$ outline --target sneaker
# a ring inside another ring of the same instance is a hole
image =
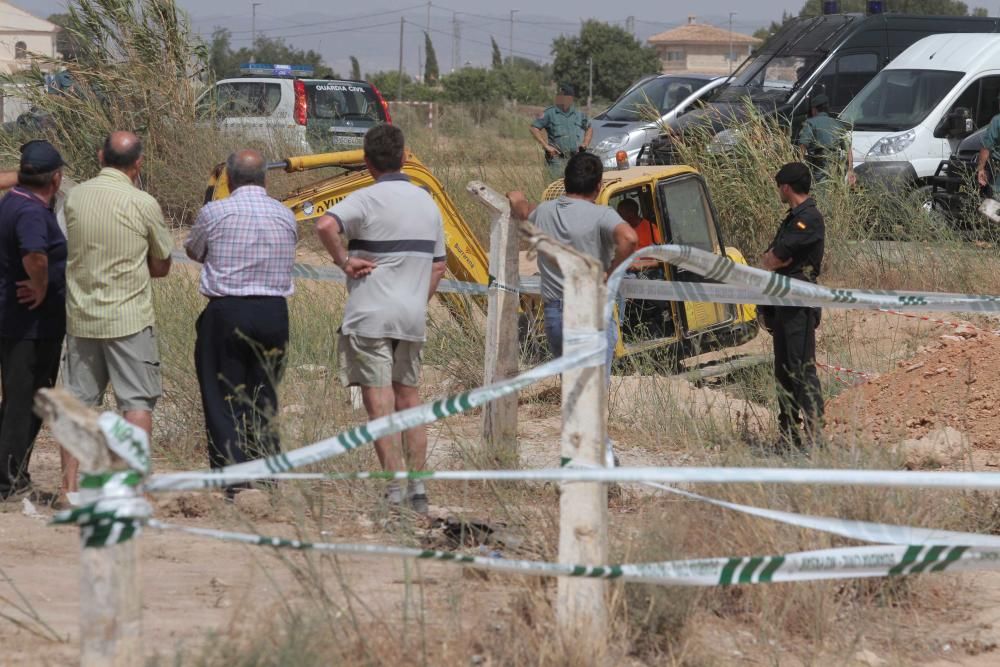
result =
[[[419,514],[425,515],[429,513],[429,501],[425,490],[423,481],[410,481],[407,486],[407,503],[411,510]]]
[[[387,485],[384,496],[385,502],[391,506],[400,506],[403,501],[403,493],[398,481],[394,480]]]
[[[613,468],[620,467],[620,462],[614,448],[614,441],[607,437],[604,459],[604,465],[608,468]]]

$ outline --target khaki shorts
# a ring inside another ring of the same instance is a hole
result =
[[[67,335],[63,381],[67,389],[82,402],[89,406],[97,406],[102,402],[105,391],[110,381],[120,411],[142,410],[151,412],[162,392],[160,360],[157,340],[152,326],[143,330],[130,336],[113,339],[101,339],[83,338]]]
[[[414,387],[420,385],[423,343],[389,338],[373,338],[341,333],[339,337],[338,354],[341,381],[346,386],[384,387],[393,383]]]

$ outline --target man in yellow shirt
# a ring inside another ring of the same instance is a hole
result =
[[[173,241],[157,201],[135,185],[143,163],[141,139],[131,132],[114,132],[106,140],[98,155],[102,168],[98,176],[75,187],[68,195],[65,206],[69,251],[67,269],[67,354],[64,380],[68,389],[88,406],[98,406],[110,381],[124,419],[152,434],[152,412],[161,393],[160,363],[152,299],[151,279],[168,275]]]

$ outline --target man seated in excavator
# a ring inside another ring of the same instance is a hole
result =
[[[630,299],[621,301],[620,314],[622,326],[626,333],[634,334],[643,333],[646,337],[659,338],[673,335],[673,322],[668,302],[664,301]],[[662,235],[657,225],[641,215],[641,205],[638,199],[626,196],[617,204],[617,212],[636,232],[638,239],[637,249],[663,244]],[[628,270],[630,277],[649,280],[664,280],[666,275],[663,263],[655,258],[640,258],[634,262]]]

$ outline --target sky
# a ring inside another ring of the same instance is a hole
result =
[[[783,11],[798,12],[803,0],[648,0],[547,0],[544,4],[515,0],[432,0],[430,8],[430,33],[442,73],[465,64],[481,65],[490,63],[490,37],[494,36],[506,57],[510,41],[510,11],[515,9],[513,53],[539,61],[550,60],[551,39],[561,34],[576,34],[583,19],[595,18],[625,27],[627,16],[635,17],[635,33],[640,40],[686,22],[690,14],[699,22],[728,28],[731,11],[737,12],[732,18],[734,31],[750,33],[780,17]],[[297,48],[318,50],[331,67],[342,74],[350,72],[349,56],[358,56],[363,74],[398,67],[400,18],[405,19],[403,57],[405,70],[414,75],[422,61],[423,32],[427,27],[428,9],[426,0],[370,0],[366,2],[322,2],[315,0],[257,0],[256,29],[262,35],[281,37]],[[193,28],[206,39],[217,25],[232,31],[234,47],[249,45],[251,38],[251,0],[177,0],[177,4],[190,15]],[[65,0],[12,0],[13,4],[42,17],[62,10]],[[453,52],[455,20],[460,34],[457,52]]]

